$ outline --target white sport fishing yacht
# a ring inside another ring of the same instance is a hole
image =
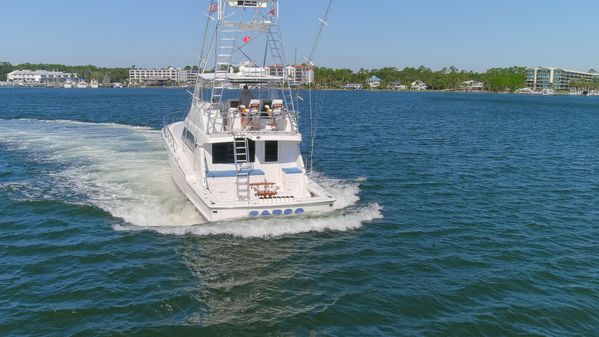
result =
[[[215,221],[251,217],[279,217],[332,211],[335,199],[307,176],[300,148],[302,136],[299,130],[296,97],[292,91],[286,73],[281,36],[278,23],[279,0],[214,0],[210,3],[203,48],[200,57],[200,72],[195,85],[191,107],[185,119],[165,126],[162,131],[167,146],[173,178],[179,188],[208,221]]]

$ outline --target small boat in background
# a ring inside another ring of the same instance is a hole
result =
[[[539,93],[544,96],[548,96],[555,95],[555,91],[556,90],[547,88],[545,89],[544,89]]]

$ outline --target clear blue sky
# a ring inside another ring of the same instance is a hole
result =
[[[403,67],[424,65],[436,69],[451,65],[470,70],[483,70],[491,67],[516,65],[533,66],[539,65],[565,67],[580,70],[599,69],[599,0],[379,0],[336,0],[316,61],[318,65],[356,69],[389,66]],[[209,0],[2,0],[0,26],[0,59],[13,63],[32,62],[36,63],[91,64],[103,66],[131,66],[145,67],[180,66],[195,63]],[[297,48],[300,59],[309,52],[318,24],[317,18],[324,12],[327,0],[281,0],[281,17],[288,61],[293,61],[293,49]]]

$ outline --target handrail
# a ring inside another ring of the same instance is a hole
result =
[[[248,112],[246,116],[237,110],[231,111],[215,110],[211,110],[207,112],[208,124],[207,134],[211,134],[253,131],[262,131],[280,133],[297,134],[298,132],[295,126],[295,113],[285,110],[265,112],[267,111],[256,111]],[[291,130],[287,131],[288,126],[286,124],[282,130],[278,128],[278,122],[286,121],[290,124]],[[241,120],[241,125],[237,125],[237,120]]]
[[[170,130],[168,126],[164,126],[162,130],[163,136],[166,141],[166,143],[170,146],[174,153],[175,152],[178,150],[178,144],[175,139],[174,136]]]

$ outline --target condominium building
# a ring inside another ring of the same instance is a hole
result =
[[[569,90],[573,82],[579,82],[599,80],[599,73],[592,73],[569,70],[561,68],[541,67],[536,68],[528,68],[526,71],[526,80],[527,86],[535,90],[540,89]]]
[[[292,85],[299,85],[310,84],[314,82],[314,70],[310,67],[306,65],[291,65],[286,67],[286,76],[289,80]]]
[[[314,72],[313,68],[303,64],[286,66],[278,64],[268,66],[270,71],[270,75],[275,76],[283,76],[288,79],[291,85],[302,85],[309,84],[314,82]]]
[[[129,69],[129,79],[130,83],[144,84],[150,82],[167,82],[169,81],[181,83],[187,83],[195,80],[199,71],[195,70],[188,70],[172,67],[164,69]]]
[[[34,71],[30,70],[16,70],[7,74],[7,82],[14,84],[29,84],[34,85],[41,84],[56,83],[60,83],[76,78],[76,74],[55,71],[37,70]]]

